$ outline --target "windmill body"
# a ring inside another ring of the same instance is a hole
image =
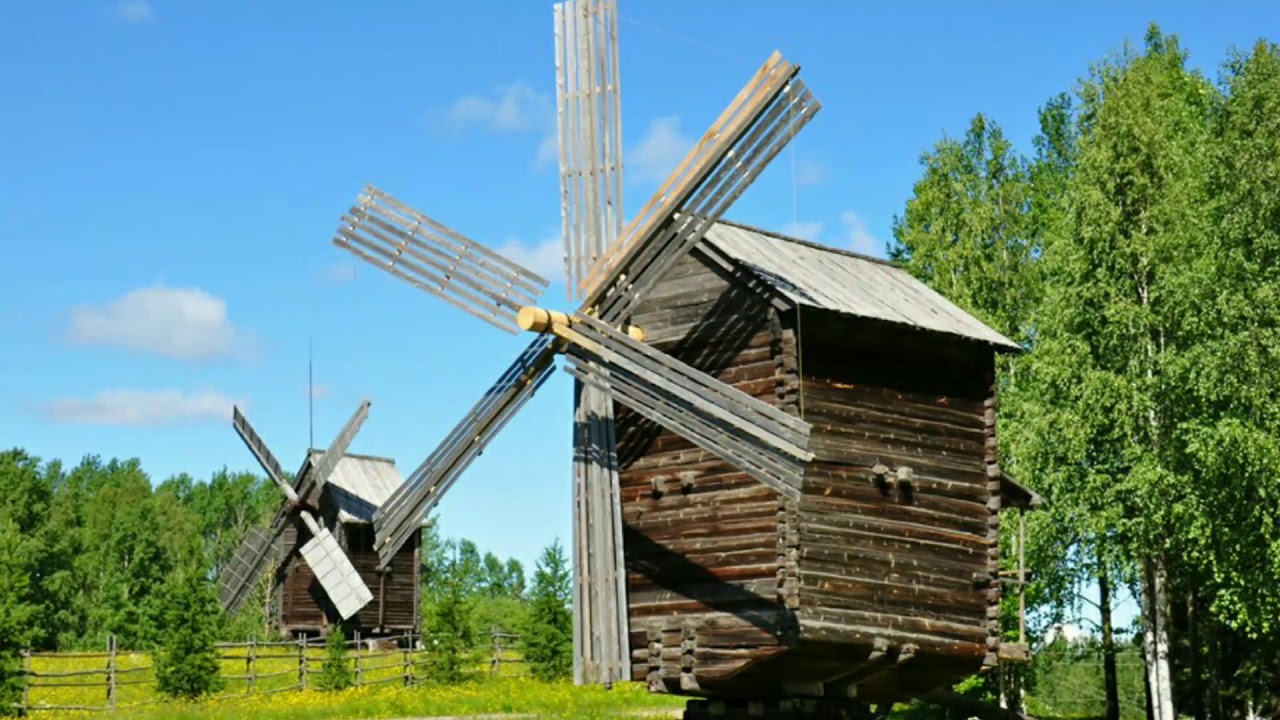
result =
[[[723,221],[710,230],[701,246],[669,271],[631,316],[650,345],[811,424],[810,451],[798,497],[789,498],[673,433],[619,406],[617,425],[632,678],[660,691],[727,698],[838,697],[876,703],[900,701],[951,684],[995,664],[1000,656],[998,568],[999,509],[1026,499],[999,471],[995,439],[994,358],[1018,347],[889,263]]]
[[[359,630],[362,639],[417,631],[420,597],[419,537],[415,536],[398,551],[384,571],[379,569],[379,559],[374,549],[373,516],[377,509],[403,482],[392,459],[347,453],[338,462],[317,502],[316,515],[323,526],[329,529],[363,583],[371,591],[372,599],[344,622],[301,551],[312,536],[305,524],[296,518],[282,531],[280,543],[281,554],[274,585],[277,626],[282,633],[319,635],[333,624],[342,622],[348,634]],[[317,461],[324,451],[311,450],[308,462]]]

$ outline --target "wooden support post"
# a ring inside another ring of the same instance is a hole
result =
[[[492,626],[493,650],[493,658],[491,664],[491,674],[497,676],[500,672],[502,660],[502,648],[500,632],[497,626]]]
[[[107,701],[108,709],[114,711],[117,703],[117,675],[116,670],[117,654],[116,650],[117,644],[117,639],[115,635],[108,636],[108,643],[107,650],[108,654],[107,675]]]
[[[246,673],[248,676],[248,681],[246,685],[246,694],[252,694],[256,689],[256,638],[250,640],[249,649],[246,661]]]
[[[362,670],[361,647],[361,639],[359,630],[354,630],[354,637],[355,671],[355,686],[359,688],[362,684]]]
[[[28,648],[27,650],[22,651],[23,661],[23,667],[22,710],[24,714],[28,712],[28,707],[30,703],[31,671],[31,652]]]
[[[1019,644],[1026,644],[1025,600],[1026,590],[1026,573],[1025,550],[1026,539],[1025,522],[1025,510],[1019,509],[1018,514],[1019,521],[1018,536],[1018,565],[1019,599],[1018,607],[1019,617]]]
[[[412,651],[412,635],[406,630],[404,637],[403,664],[403,680],[406,688],[412,684],[412,667],[411,663]]]
[[[305,632],[299,635],[298,646],[298,682],[299,688],[305,690],[307,685],[307,659],[306,655],[307,645],[307,640]]]

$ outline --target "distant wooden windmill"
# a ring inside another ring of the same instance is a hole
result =
[[[275,597],[277,629],[285,633],[318,633],[338,621],[366,637],[416,630],[420,595],[416,537],[387,563],[380,563],[373,549],[373,534],[368,527],[377,508],[402,483],[392,460],[346,453],[369,412],[370,402],[364,400],[327,450],[310,450],[292,482],[285,475],[279,462],[237,407],[233,411],[233,427],[284,497],[269,527],[252,529],[220,576],[219,598],[227,612],[234,612],[247,598],[267,570],[274,567],[270,590]]]
[[[622,169],[615,4],[579,0],[555,6],[562,211],[568,289],[583,302],[571,313],[536,306],[547,281],[372,186],[342,218],[334,243],[362,259],[504,330],[536,332],[535,339],[375,515],[376,549],[384,562],[415,535],[420,522],[548,376],[559,354],[575,379],[574,443],[575,679],[582,684],[644,679],[655,690],[733,700],[744,716],[772,701],[774,713],[866,713],[870,704],[920,696],[995,663],[999,651],[997,546],[1000,503],[1030,497],[998,471],[994,430],[993,354],[1018,347],[903,272],[883,262],[719,220],[724,212],[821,107],[797,76],[798,68],[774,52],[634,219],[622,226]],[[690,713],[727,711],[691,704]]]

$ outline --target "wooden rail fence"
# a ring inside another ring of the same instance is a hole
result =
[[[47,710],[114,711],[165,702],[156,687],[155,666],[150,654],[119,650],[114,636],[108,638],[103,652],[47,652],[25,651],[21,652],[22,701],[11,706],[22,714]],[[315,686],[315,677],[323,668],[326,646],[324,637],[300,637],[296,640],[233,642],[217,643],[220,674],[225,690],[218,698],[238,697],[300,691]],[[395,683],[410,687],[421,681],[429,655],[417,633],[363,640],[359,635],[347,641],[347,659],[353,670],[355,687]],[[489,652],[489,660],[479,660],[477,668],[495,676],[512,677],[526,674],[519,654],[519,636],[494,627],[490,634],[490,643],[474,650],[478,659]]]

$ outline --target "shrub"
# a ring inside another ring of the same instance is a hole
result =
[[[161,601],[161,616],[164,628],[161,633],[161,646],[155,659],[157,684],[160,692],[170,697],[192,699],[215,692],[222,688],[216,645],[221,615],[211,581],[191,571],[174,573],[165,584]]]
[[[317,683],[318,689],[333,691],[344,689],[352,686],[355,680],[353,667],[347,653],[346,637],[340,625],[335,624],[330,627],[326,635],[325,656]]]
[[[572,670],[572,617],[571,604],[572,582],[569,567],[562,548],[557,541],[545,549],[536,566],[530,598],[531,605],[523,640],[525,658],[533,675],[540,680],[554,680],[568,677]]]

